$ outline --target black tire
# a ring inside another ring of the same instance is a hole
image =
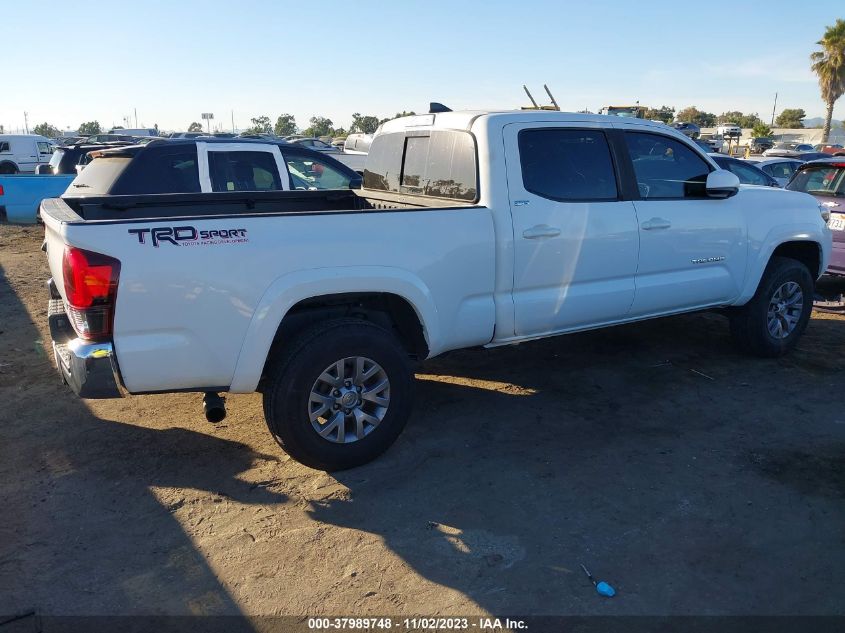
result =
[[[293,459],[313,468],[328,471],[342,470],[365,464],[385,452],[396,440],[405,426],[411,410],[414,378],[407,353],[392,332],[368,321],[354,318],[344,318],[319,323],[302,332],[283,352],[270,362],[263,398],[265,418],[271,432],[278,443]],[[309,415],[311,389],[325,369],[342,359],[356,356],[364,357],[381,365],[389,381],[389,404],[382,420],[363,437],[349,443],[336,443],[319,435],[312,425]]]
[[[731,333],[735,341],[743,351],[761,357],[775,357],[783,355],[792,349],[807,327],[813,307],[814,280],[810,272],[804,264],[790,258],[776,256],[771,259],[764,273],[756,293],[746,305],[734,309],[730,314]],[[802,310],[793,330],[784,338],[777,338],[770,333],[768,328],[770,303],[777,290],[789,282],[794,282],[799,285],[802,293]]]
[[[12,175],[18,173],[18,169],[14,164],[10,163],[4,163],[0,165],[0,174],[5,175]]]

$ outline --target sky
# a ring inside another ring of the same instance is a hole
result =
[[[161,130],[184,130],[204,112],[213,112],[215,126],[248,128],[252,116],[292,113],[302,128],[313,115],[329,117],[336,126],[349,127],[353,111],[383,117],[405,110],[426,111],[430,101],[439,101],[454,109],[512,108],[529,104],[521,86],[526,83],[538,101],[548,102],[542,85],[546,82],[563,110],[597,110],[605,105],[692,106],[718,114],[729,109],[756,113],[769,122],[776,91],[778,108],[803,108],[809,117],[822,116],[825,109],[808,58],[827,26],[845,15],[843,0],[743,0],[698,2],[692,5],[641,0],[568,0],[380,2],[319,0],[308,3],[264,0],[233,2],[181,0],[130,2],[82,0],[0,0],[0,27],[3,55],[0,64],[0,123],[9,131],[23,127],[26,110],[30,127],[42,121],[73,130],[84,121],[97,120],[105,127],[123,125],[149,127],[158,124]],[[845,119],[845,96],[834,110],[834,119]]]

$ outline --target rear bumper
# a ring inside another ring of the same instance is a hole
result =
[[[90,399],[120,398],[125,392],[121,382],[116,356],[111,342],[93,342],[78,338],[69,321],[65,312],[64,305],[52,279],[47,283],[51,298],[48,305],[48,319],[55,362],[63,383],[67,385],[80,397]]]
[[[93,343],[76,338],[63,343],[52,342],[56,364],[63,381],[80,397],[91,399],[116,398],[122,396],[117,365],[112,343]]]

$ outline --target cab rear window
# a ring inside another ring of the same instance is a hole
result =
[[[430,132],[406,134],[396,133],[377,136],[371,145],[364,174],[364,187],[370,189],[472,202],[478,199],[478,172],[474,137],[467,132],[434,130]]]

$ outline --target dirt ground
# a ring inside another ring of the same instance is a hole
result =
[[[46,351],[46,265],[38,228],[0,228],[0,614],[289,614],[376,615],[563,614],[845,614],[845,319],[816,313],[797,351],[780,361],[746,358],[733,350],[723,317],[713,314],[691,315],[489,351],[463,351],[430,361],[420,369],[416,409],[403,436],[385,456],[365,467],[330,476],[288,460],[265,429],[259,395],[230,395],[226,422],[216,427],[203,420],[198,393],[82,402],[61,385]],[[578,567],[582,563],[618,589],[613,600],[599,597]]]

